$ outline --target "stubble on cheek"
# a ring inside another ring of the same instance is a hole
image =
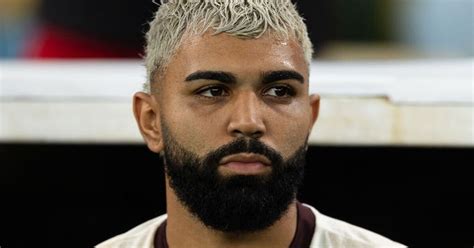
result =
[[[207,128],[207,133],[195,125],[190,122],[191,125],[182,125],[176,129],[176,133],[172,133],[172,136],[175,137],[176,141],[187,150],[201,157],[214,148],[211,146],[213,137],[216,137],[216,135],[208,131],[214,129],[211,127]]]
[[[302,146],[307,143],[307,140],[309,136],[309,132],[303,130],[302,126],[294,125],[291,126],[286,128],[280,132],[281,140],[280,145],[281,143],[281,147],[278,148],[285,160],[292,156],[296,150]]]

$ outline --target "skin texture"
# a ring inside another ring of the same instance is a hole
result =
[[[201,157],[210,151],[241,137],[251,137],[259,140],[277,151],[286,159],[307,142],[308,135],[317,118],[319,109],[319,95],[308,95],[308,67],[304,60],[303,51],[297,42],[291,39],[284,41],[278,40],[268,33],[257,39],[241,39],[225,34],[213,35],[207,33],[201,36],[187,36],[170,61],[164,74],[158,76],[152,87],[154,93],[150,95],[142,92],[136,93],[134,97],[134,113],[141,132],[150,150],[156,153],[161,153],[166,145],[163,141],[162,121],[167,125],[170,133],[180,145]],[[186,208],[180,203],[166,178],[168,224],[167,229],[167,241],[171,247],[288,247],[296,230],[296,206],[293,202],[284,216],[268,229],[252,233],[242,234],[225,233],[207,228],[188,212]],[[186,81],[187,76],[198,71],[224,72],[235,76],[235,82],[228,84],[218,80],[200,79]],[[273,71],[293,71],[303,76],[303,82],[291,78],[263,83],[264,76]],[[218,171],[223,175],[236,174],[223,168]]]

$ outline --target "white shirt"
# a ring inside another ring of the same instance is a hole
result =
[[[316,226],[311,243],[310,248],[401,248],[406,246],[402,245],[380,235],[365,229],[361,228],[340,220],[338,220],[322,214],[311,206],[304,204],[306,207],[310,208],[315,216],[316,222]],[[96,246],[96,248],[154,248],[154,244],[155,233],[160,225],[166,220],[167,216],[166,214],[150,220],[124,233],[103,242]]]

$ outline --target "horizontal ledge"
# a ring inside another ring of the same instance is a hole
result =
[[[354,61],[348,62],[326,61],[313,61],[310,66],[310,92],[325,95],[350,96],[385,96],[389,101],[399,104],[408,103],[427,104],[474,104],[472,84],[473,76],[472,71],[474,58],[461,59],[433,60],[428,59],[422,60]],[[0,98],[10,100],[33,99],[49,99],[53,100],[73,98],[112,99],[126,99],[131,97],[133,93],[142,89],[142,85],[146,80],[146,72],[142,61],[136,60],[0,60],[0,81],[1,85]]]
[[[319,118],[309,138],[309,144],[375,145],[464,146],[474,146],[473,135],[473,106],[435,106],[395,105],[383,98],[365,98],[323,97],[321,101],[321,108]],[[16,142],[77,143],[143,143],[132,113],[131,102],[0,102],[0,142]]]

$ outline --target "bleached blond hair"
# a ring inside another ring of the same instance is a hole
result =
[[[150,28],[146,35],[145,63],[147,71],[147,81],[144,86],[144,91],[149,92],[156,75],[165,71],[168,63],[180,45],[185,34],[196,35],[201,35],[210,30],[214,34],[226,33],[242,39],[257,38],[268,32],[280,39],[286,39],[293,38],[301,45],[308,67],[311,60],[313,51],[311,42],[308,36],[307,29],[303,19],[298,13],[294,4],[289,0],[161,0],[160,6],[153,19],[150,23]]]

